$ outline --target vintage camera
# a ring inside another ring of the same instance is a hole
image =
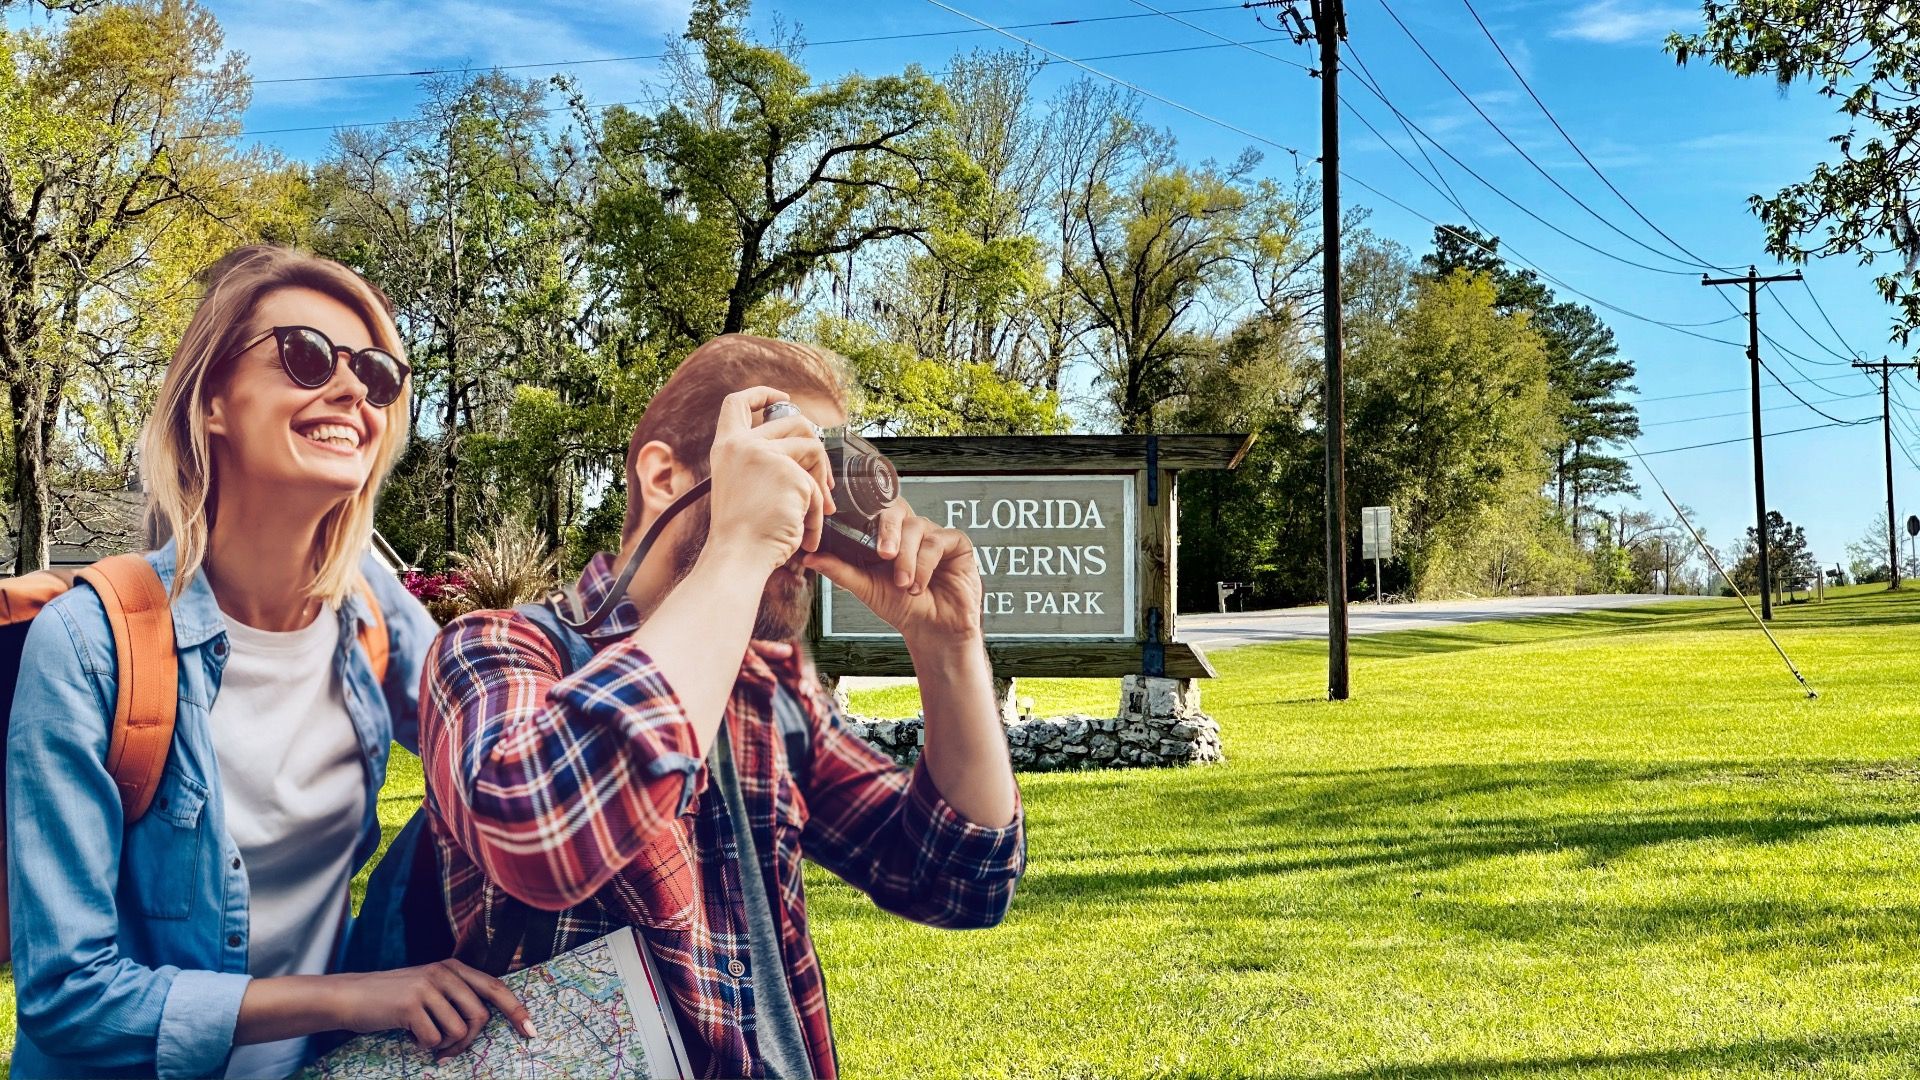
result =
[[[823,522],[821,548],[858,565],[886,562],[877,552],[878,518],[900,495],[899,475],[890,461],[866,440],[843,427],[826,429],[814,428],[826,447],[829,466],[835,485],[833,496],[837,511]],[[763,409],[763,421],[800,414],[798,407],[788,402],[777,402]]]

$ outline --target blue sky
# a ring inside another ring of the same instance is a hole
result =
[[[1642,0],[1482,0],[1476,5],[1502,46],[1570,133],[1637,207],[1680,243],[1716,265],[1777,269],[1762,257],[1762,233],[1745,200],[1805,176],[1838,126],[1830,106],[1809,90],[1736,79],[1706,64],[1680,69],[1659,47],[1667,30],[1698,25],[1697,6]],[[1739,291],[1701,288],[1697,268],[1639,247],[1576,205],[1500,139],[1408,40],[1378,0],[1349,0],[1350,45],[1399,108],[1481,176],[1560,229],[1620,257],[1677,273],[1627,267],[1549,230],[1430,149],[1455,194],[1489,232],[1575,290],[1654,319],[1690,324],[1717,343],[1602,310],[1638,371],[1646,452],[1732,439],[1737,443],[1651,456],[1652,465],[1716,544],[1727,545],[1754,519],[1744,326],[1726,301],[1745,302]],[[207,0],[259,80],[463,65],[522,64],[654,54],[685,22],[683,0],[613,0],[609,3],[490,4],[459,0]],[[994,24],[1137,16],[1015,31],[1072,58],[1209,45],[1193,51],[1093,60],[1093,66],[1251,133],[1314,155],[1319,142],[1317,84],[1296,67],[1232,46],[1123,0],[1057,0],[1045,3],[948,0],[955,7]],[[1761,296],[1761,326],[1794,356],[1763,342],[1763,357],[1808,400],[1843,420],[1879,415],[1875,386],[1832,353],[1907,356],[1887,343],[1890,312],[1871,287],[1872,271],[1843,256],[1808,265],[1808,283],[1839,331],[1829,329],[1802,285],[1782,285]],[[1589,172],[1521,88],[1458,0],[1387,0],[1471,97],[1556,179],[1614,225],[1662,253],[1673,251]],[[1806,527],[1817,556],[1831,566],[1884,500],[1878,423],[1778,435],[1767,440],[1769,504]],[[830,39],[975,29],[974,24],[929,3],[846,4],[809,1],[759,5],[755,21],[796,23],[813,43],[804,60],[817,75],[896,70],[910,62],[938,71],[956,49],[1017,45],[988,31],[841,45]],[[404,117],[419,95],[418,80],[408,77],[258,84],[247,122],[253,132]],[[1343,121],[1347,173],[1436,221],[1462,217],[1350,114]],[[1188,22],[1288,60],[1309,62],[1309,48],[1265,31],[1241,9],[1195,11],[1205,0],[1150,0]],[[1229,158],[1251,142],[1247,136],[1150,100],[1145,117],[1176,132],[1187,155]],[[652,60],[572,66],[594,102],[640,98]],[[1371,228],[1418,251],[1427,247],[1431,225],[1351,182],[1347,202],[1372,209]],[[1349,76],[1345,95],[1403,154],[1426,167],[1392,116]],[[1827,422],[1768,382],[1766,429],[1782,432]],[[325,131],[287,131],[254,136],[300,159],[325,154]],[[1900,516],[1920,511],[1920,473],[1895,449]],[[1269,171],[1290,175],[1290,157],[1264,144]],[[1079,73],[1055,64],[1042,78],[1056,84]],[[1659,493],[1642,475],[1642,504],[1659,504]],[[1907,377],[1905,397],[1920,406],[1920,386]]]

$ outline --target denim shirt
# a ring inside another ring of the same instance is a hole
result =
[[[146,815],[126,827],[120,796],[105,766],[117,684],[114,646],[102,603],[91,588],[79,585],[51,602],[32,623],[24,646],[7,744],[6,820],[17,1038],[12,1076],[206,1076],[224,1072],[247,983],[250,918],[249,881],[225,818],[224,796],[208,719],[229,650],[224,620],[203,572],[172,604],[180,673],[175,739],[156,795]],[[384,685],[376,679],[356,636],[367,607],[357,589],[342,605],[340,642],[334,661],[366,767],[365,813],[353,865],[361,867],[379,846],[378,803],[392,741],[416,749],[419,673],[438,626],[394,576],[369,557],[362,567],[389,629],[389,661]],[[146,556],[166,584],[173,582],[175,551],[172,543]]]

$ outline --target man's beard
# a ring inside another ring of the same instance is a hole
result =
[[[816,571],[801,568],[798,553],[793,559],[769,575],[756,613],[752,636],[755,640],[798,641],[803,634],[808,623]],[[672,586],[677,586],[692,570],[705,544],[710,526],[710,511],[705,499],[685,512],[686,523],[682,538],[672,550]]]

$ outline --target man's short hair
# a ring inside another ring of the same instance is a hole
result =
[[[679,365],[663,387],[653,396],[630,440],[626,458],[627,505],[622,538],[629,541],[643,520],[641,485],[637,473],[639,449],[656,440],[672,448],[677,460],[703,478],[707,474],[719,408],[727,395],[761,384],[792,394],[816,394],[843,403],[846,390],[846,362],[833,352],[813,346],[742,334],[719,336],[695,348]]]

